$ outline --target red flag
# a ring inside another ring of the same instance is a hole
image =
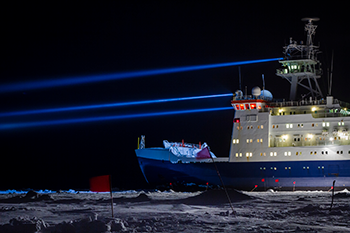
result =
[[[104,176],[99,176],[90,178],[90,191],[95,192],[110,192],[111,190],[111,186],[110,175],[102,175]]]
[[[211,158],[211,157],[208,147],[205,147],[205,148],[198,152],[196,156],[196,159],[204,159]]]

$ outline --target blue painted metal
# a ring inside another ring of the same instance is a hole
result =
[[[242,190],[250,190],[258,184],[258,190],[265,190],[269,188],[279,188],[282,190],[292,190],[295,184],[296,189],[312,188],[328,190],[332,185],[333,180],[337,180],[336,185],[343,188],[350,188],[350,160],[334,161],[305,161],[261,162],[215,162],[226,186],[232,187]],[[164,160],[150,159],[138,156],[138,160],[142,171],[146,179],[150,184],[159,185],[166,185],[170,183],[177,183],[182,184],[191,183],[195,183],[199,185],[204,185],[208,182],[211,185],[221,185],[220,181],[213,163],[172,163],[168,160]],[[170,153],[164,149],[164,150],[164,154]]]

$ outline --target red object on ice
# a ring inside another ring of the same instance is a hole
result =
[[[264,177],[261,181],[264,182],[265,182],[265,181]]]
[[[294,180],[293,184],[295,185],[296,183]]]
[[[275,182],[279,182],[278,178],[277,180],[276,178]]]
[[[205,147],[205,148],[198,152],[196,156],[196,159],[204,159],[211,158],[211,157],[208,147]]]
[[[255,185],[255,188],[259,187],[257,186],[259,185]]]
[[[95,192],[110,192],[111,190],[111,184],[110,175],[102,175],[104,176],[99,176],[90,178],[90,191]]]

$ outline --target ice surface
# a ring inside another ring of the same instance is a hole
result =
[[[312,191],[280,192],[275,191],[257,192],[241,192],[232,190],[228,192],[235,211],[233,215],[223,190],[212,190],[194,193],[166,191],[135,191],[113,192],[114,216],[112,218],[110,194],[105,193],[78,192],[73,190],[56,192],[48,190],[37,192],[27,192],[10,190],[0,192],[0,232],[58,232],[166,232],[301,232],[305,231],[316,232],[350,232],[350,192],[346,190],[335,193],[333,208],[330,212],[331,192]]]

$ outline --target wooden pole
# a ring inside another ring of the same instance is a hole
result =
[[[111,203],[112,217],[113,219],[114,217],[113,206],[113,202],[112,187],[112,183],[111,174],[109,177],[110,185],[110,189]]]
[[[332,199],[330,209],[331,212],[332,209],[334,197],[334,193],[335,185],[336,180],[333,181],[332,192]]]
[[[235,214],[235,212],[233,208],[232,203],[230,199],[229,195],[222,179],[218,169],[214,160],[210,153],[209,151],[209,153],[214,165],[219,178],[220,178],[221,183],[223,187],[227,198],[229,202],[231,208],[233,212],[231,213]]]

